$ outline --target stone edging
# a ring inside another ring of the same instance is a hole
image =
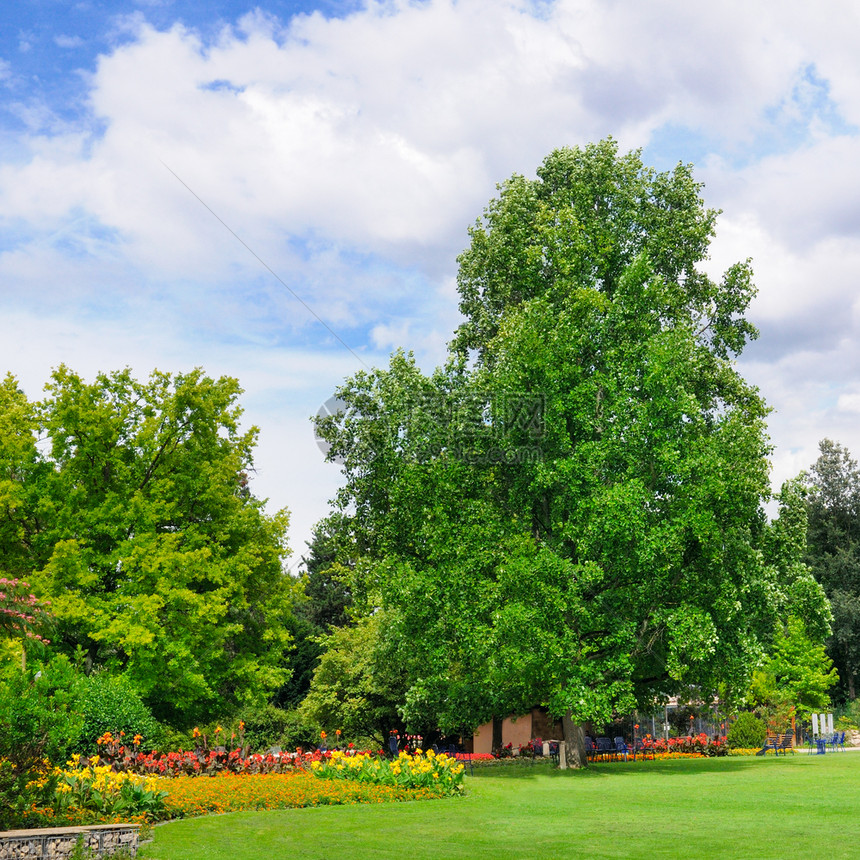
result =
[[[79,837],[83,837],[84,846],[93,851],[97,858],[109,857],[115,852],[123,848],[132,857],[136,857],[139,841],[139,824],[123,823],[118,824],[9,831],[0,832],[0,860],[59,860],[68,856],[74,849]]]

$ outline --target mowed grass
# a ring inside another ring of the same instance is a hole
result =
[[[462,798],[369,806],[344,806],[233,814],[172,822],[156,828],[154,840],[137,855],[148,860],[197,860],[203,858],[250,860],[369,858],[495,858],[700,858],[860,858],[860,752],[811,756],[801,753],[783,758],[730,758],[593,765],[585,772],[558,772],[543,764],[487,769],[467,779],[467,795]]]

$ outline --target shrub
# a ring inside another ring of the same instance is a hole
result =
[[[148,707],[144,704],[134,687],[126,679],[103,672],[98,672],[86,679],[81,704],[83,715],[83,725],[77,751],[89,755],[98,752],[96,739],[109,732],[119,736],[121,732],[130,737],[137,735],[141,736],[140,746],[144,749],[153,749],[161,743],[161,730]]]
[[[741,712],[728,731],[727,740],[730,749],[745,748],[762,748],[766,735],[766,728],[764,723],[751,712]]]
[[[43,757],[55,762],[67,760],[80,735],[82,720],[77,710],[82,680],[66,656],[57,656],[45,663],[32,665],[24,672],[17,666],[8,667],[0,681],[0,758],[10,761],[16,776],[38,767]]]
[[[295,720],[289,716],[287,711],[268,704],[261,706],[244,708],[239,714],[237,720],[241,720],[244,725],[244,743],[250,751],[257,752],[265,750],[276,745],[280,746],[290,726]]]
[[[299,747],[306,749],[312,749],[318,744],[320,728],[315,724],[307,720],[299,710],[285,711],[285,728],[280,740],[280,744],[284,749],[293,750]],[[368,746],[367,739],[359,739],[363,741],[359,746]]]

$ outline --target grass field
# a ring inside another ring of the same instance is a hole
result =
[[[444,860],[448,858],[684,858],[860,858],[860,753],[778,758],[727,758],[596,765],[583,772],[557,772],[545,764],[484,770],[467,779],[467,795],[463,798],[370,806],[327,807],[264,812],[246,812],[173,822],[156,828],[154,840],[138,856],[150,860],[197,860],[202,857],[241,860],[396,858]]]

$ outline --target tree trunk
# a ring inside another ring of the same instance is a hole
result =
[[[849,699],[853,701],[856,699],[855,682],[854,672],[849,671],[847,676],[848,684]]]
[[[503,720],[494,716],[492,722],[492,752],[495,753],[502,748],[503,742]]]
[[[587,761],[584,741],[585,737],[584,730],[581,724],[573,722],[569,710],[562,718],[562,723],[564,738],[564,748],[563,753],[560,757],[560,767],[579,769],[587,766]]]

